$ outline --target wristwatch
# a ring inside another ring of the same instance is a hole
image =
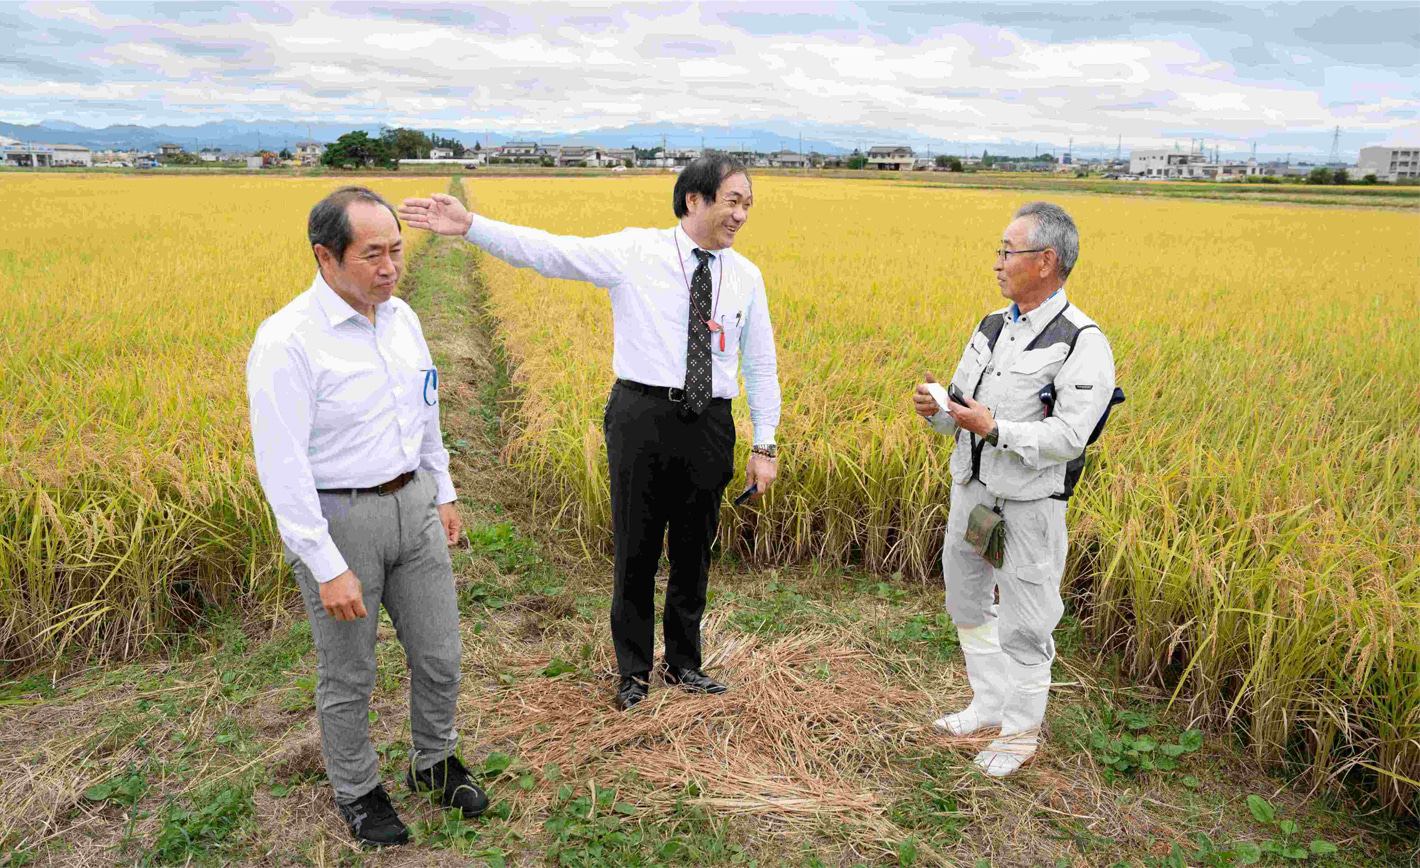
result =
[[[777,459],[777,444],[754,444],[751,450],[752,454],[760,455],[772,459]]]
[[[990,432],[985,436],[984,440],[994,447],[998,445],[999,437],[999,425],[993,423],[993,426]]]

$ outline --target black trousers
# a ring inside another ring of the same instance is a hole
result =
[[[722,495],[733,473],[735,429],[729,400],[713,401],[700,416],[687,419],[678,403],[619,385],[613,387],[604,415],[604,433],[608,449],[615,560],[613,597],[610,622],[620,675],[647,677],[653,665],[655,577],[662,551],[662,538],[668,538],[669,574],[664,615],[665,658],[670,667],[697,668],[701,666],[700,622],[705,608],[711,546],[715,538]]]

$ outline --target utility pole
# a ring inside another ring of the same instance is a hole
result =
[[[1122,150],[1122,134],[1120,134],[1118,138],[1115,157],[1115,162],[1117,163],[1121,160]]]
[[[1330,155],[1328,162],[1330,164],[1336,164],[1340,162],[1339,138],[1340,134],[1339,124],[1335,129],[1333,137]]]

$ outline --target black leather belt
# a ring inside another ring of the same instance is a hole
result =
[[[665,399],[677,403],[684,402],[684,390],[676,387],[653,386],[625,379],[617,378],[616,385],[651,396]],[[729,403],[731,399],[727,398],[711,398],[710,404]]]
[[[361,488],[349,488],[317,489],[321,493],[375,493],[382,496],[386,496],[397,492],[414,479],[416,471],[408,471],[386,482],[376,486]]]

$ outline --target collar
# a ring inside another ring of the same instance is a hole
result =
[[[688,235],[679,223],[673,228],[673,238],[678,246],[683,265],[687,266],[688,272],[698,266],[699,262],[693,251],[700,247]],[[714,263],[724,251],[707,251],[711,257],[710,262]]]
[[[1007,311],[1013,323],[1024,320],[1027,324],[1035,324],[1047,322],[1057,314],[1066,304],[1065,288],[1063,284],[1055,291],[1039,306],[1030,312],[1022,314],[1014,301]]]
[[[318,268],[311,287],[313,295],[331,327],[337,326],[356,316],[365,322],[369,322],[343,299],[327,284]],[[388,315],[392,308],[390,301],[376,306],[376,321]]]

